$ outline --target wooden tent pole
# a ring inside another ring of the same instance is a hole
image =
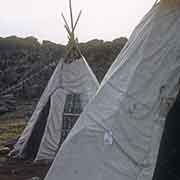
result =
[[[72,5],[71,0],[69,0],[69,4],[70,12],[71,24],[71,28],[73,34],[73,28],[74,26],[73,22],[73,18]]]
[[[64,21],[65,25],[68,30],[68,33],[71,33],[71,31],[68,24],[66,19],[64,15],[63,14],[62,12],[61,15]]]
[[[73,32],[74,32],[78,22],[82,13],[82,11],[80,11],[78,15],[77,19],[73,28]]]
[[[75,35],[74,33],[78,22],[79,22],[80,17],[82,13],[82,11],[80,11],[77,18],[75,22],[75,23],[74,25],[73,13],[72,6],[72,2],[73,1],[69,0],[69,4],[70,16],[70,24],[68,24],[68,22],[65,17],[63,13],[61,13],[61,15],[64,21],[65,25],[66,26],[64,26],[68,34],[68,39],[69,41],[67,47],[67,51],[66,56],[67,58],[70,53],[71,53],[75,55],[75,54],[74,50],[77,49],[75,50],[79,53],[77,54],[81,54],[79,49],[78,48],[77,43],[76,45]]]

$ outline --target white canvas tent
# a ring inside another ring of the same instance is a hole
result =
[[[180,22],[180,7],[167,7],[162,4],[158,4],[152,8],[133,32],[128,42],[115,61],[106,75],[96,95],[86,107],[76,124],[61,147],[45,179],[46,180],[137,180],[151,180],[153,175],[163,128],[165,119],[170,107],[178,92],[179,87],[180,69],[179,52],[180,54],[180,40],[179,36]]]
[[[22,134],[14,148],[11,154],[17,157],[26,159],[45,160],[53,160],[60,146],[75,123],[80,114],[90,99],[94,96],[99,85],[97,80],[84,58],[81,54],[76,44],[74,37],[74,30],[78,20],[80,16],[80,13],[75,25],[72,24],[72,32],[68,29],[69,37],[69,42],[68,46],[67,55],[64,59],[61,59],[54,72],[45,90],[42,95],[36,108],[31,118]],[[66,24],[66,28],[70,27]],[[63,15],[64,21],[65,19]]]

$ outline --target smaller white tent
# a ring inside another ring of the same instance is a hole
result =
[[[148,14],[143,19],[133,32],[128,42],[115,61],[106,75],[97,92],[96,95],[86,107],[76,124],[59,150],[53,163],[45,179],[46,180],[152,180],[157,158],[160,143],[165,120],[168,112],[179,91],[180,67],[180,40],[179,36],[180,22],[180,7],[170,7],[160,3],[152,8]]]
[[[95,94],[99,84],[95,76],[88,65],[85,59],[81,54],[76,44],[74,37],[74,30],[78,20],[80,16],[80,13],[75,25],[74,24],[71,33],[70,33],[68,28],[69,38],[69,42],[68,46],[67,55],[65,58],[61,59],[54,72],[45,90],[42,95],[36,108],[31,118],[22,134],[10,155],[14,155],[17,157],[26,159],[45,160],[53,160],[59,148],[69,132],[74,125],[80,114],[83,110],[86,105],[89,101]]]

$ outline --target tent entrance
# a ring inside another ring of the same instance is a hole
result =
[[[44,133],[47,122],[48,115],[49,113],[51,101],[50,103],[50,97],[48,101],[46,104],[43,108],[39,116],[33,129],[30,137],[25,148],[24,149],[22,155],[23,153],[23,159],[35,159],[36,155],[37,155],[42,138]]]
[[[80,94],[70,94],[66,96],[66,99],[64,109],[63,116],[62,131],[60,143],[60,145],[62,144],[73,127],[80,115],[82,111],[82,107],[80,98]]]
[[[156,167],[154,174],[153,180],[162,180],[160,179],[167,180],[176,180],[180,179],[180,164],[179,166],[180,158],[180,153],[179,155],[180,149],[180,144],[178,139],[180,135],[180,120],[179,122],[180,116],[180,91],[179,93],[174,104],[169,112],[165,122],[164,132],[163,133],[158,156]]]

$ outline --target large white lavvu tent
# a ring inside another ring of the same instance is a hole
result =
[[[76,124],[61,147],[45,179],[46,180],[142,180],[151,180],[153,175],[163,128],[165,119],[170,107],[170,100],[175,99],[179,89],[180,67],[180,40],[179,36],[180,22],[180,7],[167,6],[163,4],[159,3],[150,10],[133,32],[127,44],[121,52],[105,77],[96,95],[86,107]]]
[[[76,44],[74,37],[74,30],[78,20],[79,20],[80,14],[79,15],[76,24],[72,28],[72,32],[68,29],[69,37],[69,42],[68,46],[67,55],[64,59],[61,59],[54,72],[45,90],[42,95],[36,108],[32,116],[25,129],[14,148],[11,154],[21,158],[27,159],[44,160],[53,160],[59,148],[81,113],[88,102],[94,96],[99,85],[97,80],[84,58],[81,54]],[[67,25],[66,23],[66,28],[69,28]],[[63,15],[64,20],[66,21]]]

